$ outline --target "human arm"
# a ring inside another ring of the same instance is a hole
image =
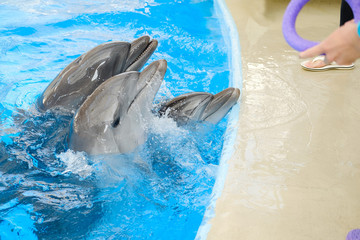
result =
[[[359,25],[352,20],[348,22],[336,30],[331,34],[323,41],[317,45],[311,48],[304,51],[299,54],[300,58],[309,58],[324,54],[326,55],[326,59],[328,63],[335,61],[337,64],[341,64],[343,65],[348,64],[352,64],[356,59],[360,58],[360,37],[358,33],[358,29]]]

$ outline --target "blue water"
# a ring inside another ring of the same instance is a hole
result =
[[[168,69],[163,83],[156,98],[156,102],[192,91],[204,91],[216,93],[229,86],[230,65],[227,46],[220,23],[213,1],[155,0],[151,1],[129,0],[62,1],[57,2],[48,0],[37,1],[19,0],[0,2],[0,214],[0,239],[194,239],[210,200],[223,146],[223,137],[227,123],[226,118],[216,126],[200,124],[179,128],[170,119],[158,119],[153,123],[146,143],[133,154],[90,157],[83,153],[75,153],[67,148],[67,135],[72,116],[38,112],[35,107],[36,99],[63,68],[80,55],[101,43],[114,40],[131,41],[143,35],[148,35],[160,41],[158,48],[149,61],[167,59]]]

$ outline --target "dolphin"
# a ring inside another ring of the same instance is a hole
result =
[[[155,40],[150,41],[150,37],[143,36],[130,43],[117,41],[105,43],[98,46],[87,52],[76,59],[61,71],[55,79],[50,84],[42,94],[38,100],[37,106],[39,110],[45,111],[49,109],[59,108],[75,112],[92,92],[105,81],[118,74],[129,71],[139,71],[150,57],[159,43]]]
[[[193,121],[204,121],[209,122],[213,124],[217,124],[228,112],[237,102],[240,96],[240,91],[238,88],[234,88],[230,87],[214,95],[210,93],[204,92],[199,92],[187,93],[179,96],[167,102],[160,107],[159,112],[160,116],[167,116],[175,120],[178,125],[181,126]]]
[[[132,71],[119,74],[110,78],[98,86],[92,94],[85,100],[76,113],[73,119],[70,129],[69,142],[69,146],[72,150],[79,151],[84,151],[91,155],[110,153],[129,153],[145,142],[146,138],[148,118],[151,113],[152,103],[157,92],[163,80],[167,67],[167,63],[164,59],[152,63],[141,72]]]
[[[163,80],[167,67],[167,62],[163,60],[153,62],[141,72],[139,71],[157,47],[157,41],[145,36],[130,43],[126,42],[109,42],[98,46],[81,56],[65,68],[50,84],[38,100],[38,108],[45,111],[49,109],[61,108],[75,113],[70,127],[69,142],[69,148],[76,151],[84,151],[91,155],[114,153],[130,153],[145,142],[149,126],[150,120],[154,117],[152,109],[155,96]],[[194,121],[205,121],[215,124],[220,121],[237,101],[240,95],[240,90],[236,88],[229,88],[215,95],[204,92],[194,92],[181,95],[163,104],[159,111],[159,115],[173,118],[179,126]]]

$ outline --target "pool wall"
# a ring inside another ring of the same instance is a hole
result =
[[[204,215],[204,218],[197,234],[196,239],[206,239],[211,226],[209,222],[215,215],[215,211],[216,201],[220,196],[224,186],[227,172],[228,172],[228,162],[234,152],[234,146],[236,137],[238,130],[239,113],[241,104],[240,103],[241,96],[238,103],[238,104],[234,106],[229,114],[227,128],[225,134],[225,138],[221,157],[217,175],[215,184],[213,189],[211,201]],[[229,52],[228,53],[230,66],[229,87],[234,87],[238,88],[242,91],[242,81],[240,43],[236,26],[234,21],[228,9],[224,0],[214,0],[214,9],[217,13],[217,16],[223,16],[219,18],[222,28],[223,35],[225,39],[225,45],[227,43]]]

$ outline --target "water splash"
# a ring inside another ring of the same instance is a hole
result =
[[[92,166],[88,164],[88,161],[86,153],[82,152],[75,152],[71,150],[66,151],[55,156],[60,159],[66,166],[65,170],[61,173],[61,174],[65,175],[69,173],[77,174],[78,175],[83,179],[84,179],[90,176],[93,172]]]

